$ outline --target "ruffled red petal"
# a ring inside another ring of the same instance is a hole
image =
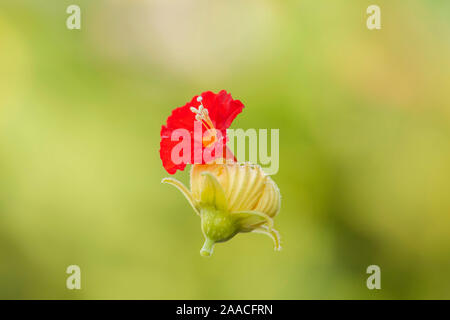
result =
[[[178,170],[184,170],[187,163],[197,163],[194,159],[194,147],[202,147],[202,155],[205,148],[200,141],[200,144],[194,142],[194,132],[195,114],[191,111],[191,107],[198,108],[200,104],[197,100],[198,96],[194,96],[191,101],[181,107],[174,109],[168,118],[166,124],[161,127],[160,156],[164,167],[169,174],[173,174]],[[222,89],[218,94],[208,91],[201,94],[203,106],[208,110],[209,117],[214,126],[214,128],[222,133],[222,140],[215,142],[222,144],[218,147],[225,149],[227,139],[226,134],[226,130],[235,118],[242,110],[245,106],[238,100],[233,100],[231,95]],[[191,139],[191,149],[190,162],[176,164],[171,160],[172,150],[180,141],[172,141],[172,132],[177,129],[185,129],[190,133]],[[202,126],[202,134],[207,130]],[[216,157],[214,151],[212,153],[213,157]],[[202,163],[205,163],[202,157]]]

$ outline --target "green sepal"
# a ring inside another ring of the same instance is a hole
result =
[[[268,236],[273,240],[274,246],[274,250],[279,251],[282,249],[281,244],[281,239],[279,234],[278,231],[272,228],[268,228],[267,226],[263,225],[262,226],[253,230],[251,232],[264,234]]]
[[[222,187],[219,183],[214,175],[209,172],[202,172],[201,175],[205,177],[202,190],[200,196],[200,201],[203,206],[209,206],[214,207],[218,210],[223,211],[227,211],[227,203],[225,193]]]
[[[179,181],[175,179],[171,178],[165,178],[160,182],[163,183],[170,184],[174,186],[179,190],[180,190],[185,197],[191,205],[197,215],[200,215],[200,208],[189,190]]]
[[[248,232],[262,225],[266,224],[270,230],[273,226],[273,219],[266,214],[258,211],[240,211],[238,212],[232,212],[231,214],[236,220],[240,227],[240,232]]]

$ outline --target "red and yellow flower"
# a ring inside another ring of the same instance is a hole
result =
[[[246,163],[240,165],[226,147],[227,138],[226,130],[245,106],[238,100],[233,100],[230,94],[225,91],[220,91],[217,95],[209,91],[196,96],[184,106],[174,110],[161,130],[160,156],[164,167],[169,174],[173,174],[178,170],[184,170],[187,164],[192,164],[190,179],[190,190],[177,180],[172,178],[164,178],[162,182],[174,185],[182,192],[194,210],[201,217],[201,228],[206,240],[200,252],[204,255],[211,255],[215,243],[227,241],[239,233],[252,232],[265,234],[272,237],[276,251],[281,249],[279,234],[273,227],[273,218],[279,213],[281,200],[279,189],[273,180],[257,165]],[[172,133],[179,129],[183,129],[190,133],[190,157],[186,157],[189,161],[178,163],[173,159],[173,150],[180,142],[172,138]],[[195,153],[212,148],[213,159],[207,162],[202,158],[195,157]],[[201,124],[201,132],[197,139],[194,130]],[[225,151],[214,153],[218,150]]]
[[[205,149],[214,147],[217,148],[216,143],[226,149],[227,136],[226,131],[229,127],[237,115],[242,112],[244,105],[238,100],[233,100],[231,95],[224,90],[217,94],[207,91],[198,96],[194,96],[191,101],[181,107],[175,109],[168,118],[166,124],[161,127],[160,156],[164,167],[169,174],[173,174],[178,170],[183,170],[187,164],[202,163],[206,162],[202,159],[198,162],[194,161],[196,151],[202,151],[198,153],[202,155]],[[172,150],[180,142],[171,138],[174,131],[179,129],[183,129],[190,133],[191,140],[190,144],[191,148],[191,155],[188,162],[176,163],[172,160]],[[200,141],[196,141],[195,126],[196,122],[201,124]],[[230,153],[223,152],[223,156]],[[214,149],[211,154],[215,156]],[[195,150],[196,147],[201,150]]]

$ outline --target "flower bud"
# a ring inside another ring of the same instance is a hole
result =
[[[191,187],[190,191],[177,180],[169,178],[164,179],[163,182],[175,185],[186,197],[194,209],[201,218],[201,226],[205,239],[205,243],[200,253],[208,257],[212,252],[215,243],[227,241],[238,233],[245,232],[253,232],[266,234],[273,239],[276,251],[281,249],[278,232],[273,227],[273,219],[279,211],[281,202],[279,189],[270,177],[263,172],[260,166],[247,163],[243,164],[233,162],[222,164],[215,163],[192,166],[190,180]]]

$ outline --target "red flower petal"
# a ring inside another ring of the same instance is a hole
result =
[[[184,170],[187,163],[197,163],[194,158],[194,152],[195,148],[201,147],[202,154],[206,147],[202,141],[194,141],[194,125],[196,121],[196,114],[191,111],[191,107],[198,109],[201,103],[197,101],[198,96],[194,96],[191,101],[181,107],[174,109],[168,118],[166,124],[161,127],[160,156],[164,167],[169,174],[173,174],[178,170]],[[220,148],[226,149],[226,130],[231,124],[234,119],[242,110],[245,106],[238,100],[233,100],[231,95],[222,89],[218,94],[208,91],[201,94],[203,107],[207,109],[210,121],[214,125],[215,130],[220,131],[222,137],[215,142],[214,146],[218,143]],[[181,140],[172,141],[172,132],[177,129],[185,129],[190,133],[191,141],[191,149],[190,160],[185,163],[175,163],[172,159],[172,149],[179,144]],[[207,131],[206,127],[202,125],[202,134]],[[216,157],[214,150],[211,156]],[[205,163],[202,156],[202,159],[200,163]]]

